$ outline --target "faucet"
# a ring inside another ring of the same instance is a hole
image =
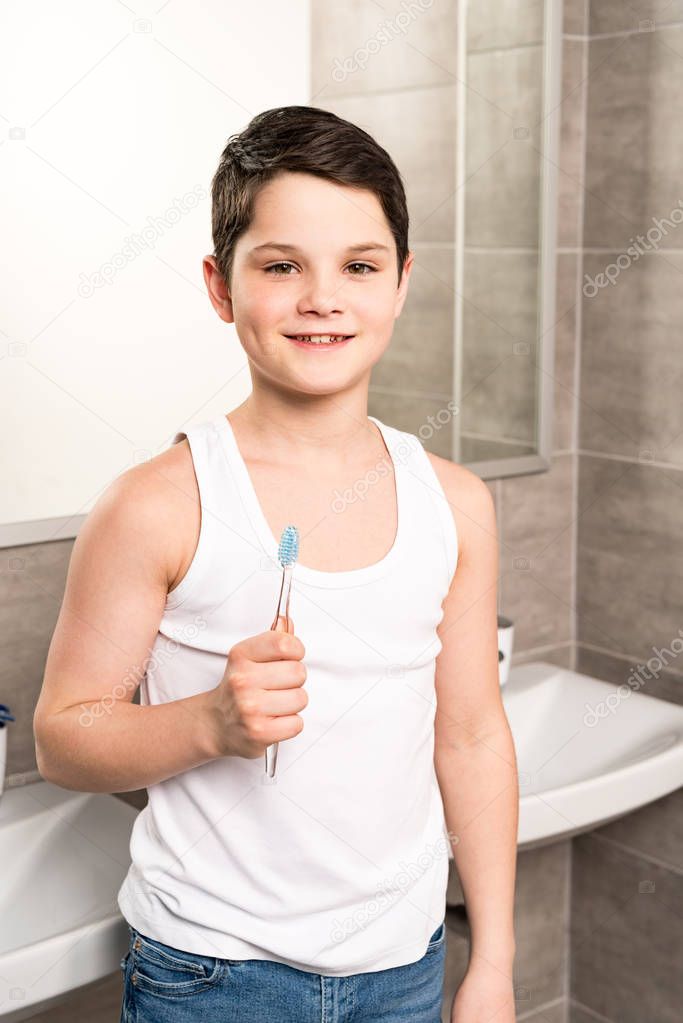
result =
[[[11,713],[8,706],[0,703],[0,797],[4,791],[7,747],[7,737],[6,724],[11,721],[15,721],[15,717]]]

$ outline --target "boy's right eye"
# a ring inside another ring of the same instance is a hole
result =
[[[265,272],[269,273],[275,270],[279,267],[288,266],[292,266],[294,264],[284,261],[272,265],[272,266],[265,268]],[[274,274],[278,275],[287,276],[292,274],[284,273],[286,274]]]

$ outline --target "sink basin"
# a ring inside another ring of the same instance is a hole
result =
[[[517,751],[520,791],[519,848],[531,848],[586,831],[632,811],[683,786],[683,706],[650,697],[629,686],[618,686],[542,661],[513,667],[501,693]]]
[[[115,898],[130,864],[129,839],[137,809],[109,794],[81,794],[42,781],[5,790],[0,801],[0,861],[4,867],[0,902],[0,1022],[23,1020],[58,1001],[76,987],[99,979],[116,970],[128,946],[129,934]]]

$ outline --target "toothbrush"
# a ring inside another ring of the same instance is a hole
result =
[[[296,527],[289,525],[282,532],[278,550],[278,560],[283,569],[282,580],[278,605],[271,631],[276,630],[280,618],[284,618],[287,631],[289,628],[289,619],[288,615],[292,573],[298,555],[299,535]],[[268,777],[274,778],[279,742],[268,745],[265,751],[265,770]]]

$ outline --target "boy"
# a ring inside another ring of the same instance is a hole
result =
[[[124,968],[123,1020],[339,1021],[436,1023],[440,1017],[446,936],[444,918],[449,836],[465,895],[472,936],[469,967],[449,1013],[453,1023],[513,1023],[513,904],[518,802],[514,748],[500,697],[497,653],[495,516],[488,488],[474,473],[425,451],[417,437],[366,416],[370,371],[386,349],[406,296],[413,260],[403,182],[389,155],[366,132],[322,109],[294,106],[265,111],[226,144],[212,187],[214,254],[203,261],[208,295],[221,320],[234,324],[249,361],[253,391],[238,409],[187,429],[168,450],[116,478],[90,514],[74,546],[63,605],[50,649],[35,719],[37,762],[44,777],[69,789],[116,792],[147,787],[150,802],[137,818],[131,840],[132,864],[118,897],[132,937]],[[300,530],[289,621],[269,629],[280,586],[277,541],[288,523]],[[264,775],[264,750],[280,742],[276,776]],[[140,682],[140,706],[131,700]]]

